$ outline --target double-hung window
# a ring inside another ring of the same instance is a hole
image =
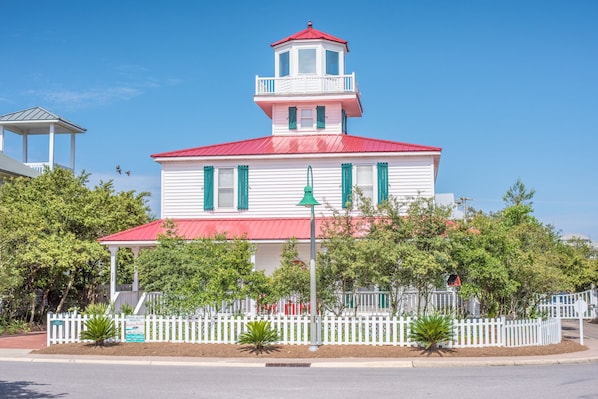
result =
[[[247,165],[238,165],[237,168],[231,167],[222,167],[216,168],[212,166],[204,166],[204,210],[222,210],[233,209],[244,210],[248,209],[248,196],[249,186]]]
[[[234,208],[234,168],[218,168],[218,188],[217,192],[218,204],[218,208]]]
[[[313,110],[310,108],[300,109],[301,114],[300,115],[300,126],[302,129],[306,129],[314,127],[313,126]]]
[[[350,163],[342,164],[341,184],[342,190],[342,208],[351,208],[354,201],[353,194],[353,187],[357,187],[362,194],[364,198],[369,198],[374,203],[380,203],[388,198],[389,194],[388,171],[388,162],[379,162],[375,165],[354,165]],[[374,179],[375,173],[377,176],[377,180]]]
[[[372,165],[357,165],[356,168],[356,179],[355,186],[357,186],[361,192],[363,197],[369,199],[373,201],[374,188],[373,183],[373,170]]]

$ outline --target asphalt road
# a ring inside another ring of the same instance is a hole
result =
[[[125,398],[161,399],[166,398],[236,398],[291,398],[324,398],[328,399],[367,398],[436,398],[440,399],[499,398],[598,398],[598,386],[595,382],[598,371],[598,364],[509,367],[473,367],[410,369],[358,368],[321,369],[290,367],[270,368],[133,366],[120,364],[67,364],[8,362],[0,362],[0,398],[84,398],[88,399]]]

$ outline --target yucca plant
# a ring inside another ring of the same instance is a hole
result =
[[[451,318],[445,315],[439,314],[432,314],[417,318],[411,327],[410,338],[420,346],[424,347],[425,351],[438,349],[438,345],[453,338],[453,328]]]
[[[238,344],[251,345],[256,352],[260,353],[279,340],[279,335],[277,331],[273,329],[270,323],[264,320],[258,320],[254,321],[247,322],[247,331],[240,334],[237,341]]]
[[[96,346],[104,346],[106,340],[113,338],[117,335],[117,331],[113,321],[109,316],[100,315],[96,315],[85,321],[85,330],[81,334],[81,340],[93,340]]]

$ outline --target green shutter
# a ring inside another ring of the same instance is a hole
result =
[[[239,165],[238,168],[238,210],[248,210],[248,192],[249,188],[248,181],[248,165]]]
[[[214,166],[204,166],[204,210],[214,210]]]
[[[342,165],[342,208],[346,208],[350,207],[352,191],[352,163],[346,163]]]
[[[342,113],[342,123],[341,130],[342,128],[342,133],[347,133],[347,116],[345,111],[343,108]]]
[[[388,162],[378,162],[377,166],[378,176],[378,203],[388,199]]]
[[[321,128],[321,129],[325,128],[325,106],[318,106],[316,107],[317,115],[317,128]]]
[[[289,107],[288,110],[289,116],[288,114],[289,124],[289,129],[297,129],[297,107]]]

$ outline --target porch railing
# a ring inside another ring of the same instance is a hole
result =
[[[256,95],[279,95],[315,93],[357,93],[358,91],[354,73],[349,75],[342,75],[312,76],[308,75],[296,77],[262,77],[256,76]]]

